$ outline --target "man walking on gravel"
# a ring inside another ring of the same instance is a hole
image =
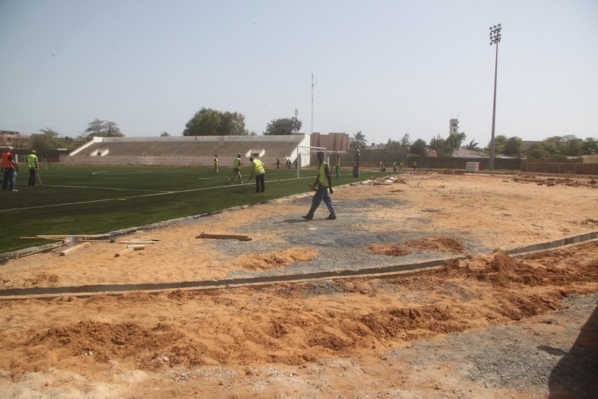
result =
[[[330,213],[326,220],[333,220],[337,218],[332,204],[331,195],[333,192],[330,173],[330,169],[328,165],[324,160],[324,153],[320,151],[317,153],[317,157],[319,164],[318,174],[315,182],[311,189],[317,192],[313,195],[312,205],[307,215],[303,216],[304,219],[309,220],[313,220],[314,214],[322,201],[325,203]]]

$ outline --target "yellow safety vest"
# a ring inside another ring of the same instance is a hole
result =
[[[30,169],[35,168],[37,165],[37,157],[35,154],[31,154],[27,156],[27,160],[28,166]]]
[[[326,162],[322,162],[319,169],[318,176],[318,182],[321,186],[325,187],[329,187],[328,182],[327,176],[326,175],[325,170],[327,166]]]
[[[265,173],[265,169],[262,162],[261,161],[256,159],[256,160],[253,161],[254,167],[254,171],[255,175],[260,175]]]

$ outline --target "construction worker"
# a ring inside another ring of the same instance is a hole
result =
[[[16,185],[15,172],[19,170],[18,166],[14,160],[13,147],[8,146],[6,152],[2,153],[1,166],[4,173],[2,183],[2,190],[16,191]]]
[[[319,164],[318,174],[314,185],[312,186],[312,190],[316,191],[312,199],[312,205],[307,215],[303,216],[303,219],[308,220],[313,220],[314,214],[322,201],[323,200],[327,207],[330,213],[326,220],[335,220],[336,216],[330,195],[333,193],[329,166],[324,160],[324,153],[320,151],[317,153],[317,157]]]
[[[39,170],[38,163],[38,158],[35,150],[32,150],[30,154],[26,157],[29,170],[29,177],[28,186],[35,186],[36,184],[36,177]]]
[[[256,193],[260,192],[264,192],[265,186],[265,168],[262,161],[258,159],[254,159],[253,157],[250,157],[250,161],[252,165],[249,180],[251,180],[255,174],[256,182]]]
[[[214,155],[214,161],[213,159],[215,173],[218,174],[219,172],[219,162],[217,154]]]
[[[241,158],[241,154],[239,153],[235,159],[233,161],[233,172],[229,178],[232,184],[237,176],[241,184],[242,182],[243,184],[242,177],[240,171],[241,163],[242,165]]]
[[[340,157],[337,153],[336,156],[336,179],[340,179],[341,161]]]

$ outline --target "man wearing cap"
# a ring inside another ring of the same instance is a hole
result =
[[[15,176],[15,171],[18,171],[18,167],[15,161],[12,153],[13,147],[8,146],[7,150],[2,154],[1,165],[3,172],[2,190],[16,191]]]
[[[28,155],[27,156],[27,162],[29,170],[29,179],[28,186],[35,186],[36,182],[36,177],[39,169],[38,168],[38,158],[35,150],[32,150],[30,154]]]

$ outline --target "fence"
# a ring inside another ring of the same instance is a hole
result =
[[[392,170],[392,163],[403,161],[403,169],[409,170],[416,161],[418,169],[439,169],[466,170],[466,164],[470,162],[479,162],[479,171],[488,171],[489,158],[464,158],[442,157],[421,157],[408,154],[401,150],[381,150],[369,151],[361,151],[360,158],[360,167],[375,168],[379,167],[381,160],[387,170]],[[598,163],[583,163],[579,159],[559,162],[531,161],[520,159],[494,158],[494,171],[503,171],[552,174],[573,174],[598,175]],[[347,153],[339,153],[343,168],[353,166],[355,159],[354,151]]]

